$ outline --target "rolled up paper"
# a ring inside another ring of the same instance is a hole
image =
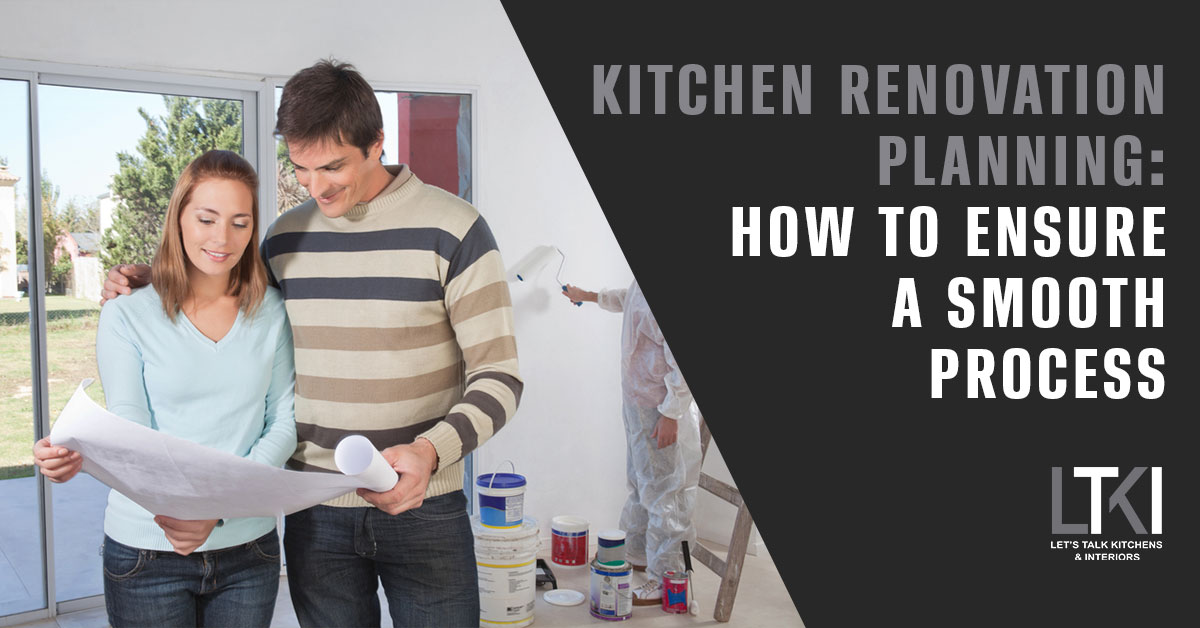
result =
[[[378,492],[387,491],[394,487],[398,480],[397,473],[368,439],[361,435],[352,435],[344,438],[339,442],[335,450],[335,464],[343,474],[357,478],[370,490]]]

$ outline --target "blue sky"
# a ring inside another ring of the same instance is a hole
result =
[[[74,197],[86,204],[106,191],[110,178],[118,170],[117,151],[135,152],[136,144],[145,131],[145,123],[137,112],[139,106],[156,116],[166,112],[160,95],[65,87],[41,86],[38,93],[40,118],[41,164],[53,182],[59,186],[64,200]],[[27,149],[27,88],[24,82],[0,80],[0,111],[6,112],[0,124],[0,155],[8,158],[10,171],[26,179],[29,175]]]

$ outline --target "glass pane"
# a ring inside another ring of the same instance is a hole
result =
[[[32,462],[34,427],[31,348],[27,286],[29,194],[30,190],[29,153],[28,82],[0,80],[0,161],[0,523],[0,616],[46,608],[44,581],[40,510]]]
[[[421,180],[449,191],[468,201],[472,200],[471,96],[466,94],[442,94],[375,91],[384,122],[384,146],[382,162],[389,165],[408,164]],[[310,195],[295,181],[283,142],[277,142],[277,191],[278,211],[282,213],[308,199]],[[277,87],[275,96],[278,104],[283,89]]]
[[[396,92],[376,92],[382,106],[386,101],[384,112],[386,141],[388,126],[395,120],[394,142],[385,143],[385,155],[394,147],[393,160],[384,163],[407,163],[424,182],[440,187],[467,200],[471,201],[471,112],[469,95]]]
[[[55,419],[83,378],[97,380],[86,390],[93,399],[104,402],[95,359],[95,337],[98,320],[100,291],[104,270],[118,263],[149,263],[157,247],[169,198],[178,174],[195,156],[214,147],[242,152],[242,102],[70,87],[39,86],[39,105],[43,214],[47,241],[54,247],[50,262],[47,301],[50,416]],[[103,521],[109,488],[83,473],[68,483],[53,486],[56,596],[59,602],[103,593],[103,579],[99,549],[103,540]]]

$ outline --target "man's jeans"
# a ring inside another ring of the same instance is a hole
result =
[[[278,592],[280,565],[279,537],[274,530],[252,542],[223,549],[192,553],[185,557],[172,552],[141,549],[123,545],[106,536],[103,549],[104,590],[109,624],[115,628],[138,626],[227,626],[266,627],[270,625]]]
[[[420,508],[392,516],[372,507],[339,507],[317,506],[287,516],[284,541],[290,594],[301,627],[380,626],[380,607],[377,595],[378,583],[382,580],[394,626],[474,627],[479,625],[479,593],[471,527],[463,491],[426,499]]]

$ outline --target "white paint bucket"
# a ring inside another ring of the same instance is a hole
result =
[[[632,567],[627,561],[615,566],[601,564],[594,560],[591,564],[590,600],[590,614],[596,618],[612,621],[620,621],[630,619],[632,612]]]
[[[526,480],[524,476],[515,473],[515,467],[513,473],[502,473],[496,472],[478,476],[476,481],[481,524],[487,527],[512,529],[520,527],[523,519],[523,509]],[[505,461],[512,465],[511,461]]]
[[[539,547],[537,521],[528,518],[517,528],[502,530],[486,527],[476,518],[472,519],[480,596],[480,627],[492,627],[518,628],[532,624],[536,586],[536,557]]]

